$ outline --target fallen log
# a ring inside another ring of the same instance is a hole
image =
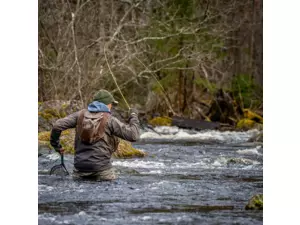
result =
[[[210,129],[219,129],[220,127],[220,123],[216,122],[212,122],[200,120],[190,119],[181,117],[177,117],[175,116],[173,117],[172,118],[172,126],[176,126],[180,128],[189,129],[201,130]]]

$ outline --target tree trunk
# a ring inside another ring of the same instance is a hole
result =
[[[41,102],[45,101],[46,100],[45,97],[44,82],[44,77],[43,70],[42,72],[39,68],[38,79],[39,77],[38,82],[38,101]]]

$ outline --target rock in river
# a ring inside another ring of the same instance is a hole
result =
[[[248,203],[245,207],[246,210],[257,210],[255,209],[262,210],[263,208],[263,194],[258,194],[256,195],[255,195],[250,199]]]

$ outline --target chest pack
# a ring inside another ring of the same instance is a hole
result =
[[[87,110],[83,110],[80,114],[78,118],[77,125],[77,132],[81,141],[81,142],[85,143],[92,144],[98,141],[102,138],[103,138],[105,131],[105,127],[107,123],[109,115],[111,114],[103,112],[92,113]]]

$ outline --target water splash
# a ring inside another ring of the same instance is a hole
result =
[[[197,131],[191,130],[181,129],[177,127],[167,127],[163,126],[161,127],[156,127],[155,129],[156,133],[152,131],[144,131],[141,135],[139,140],[147,142],[150,141],[178,141],[197,142],[206,141],[226,143],[233,143],[246,142],[252,137],[258,134],[260,132],[256,129],[243,132],[241,131],[219,131],[213,130]]]
[[[245,149],[238,150],[236,151],[238,154],[247,155],[261,155],[263,154],[258,151],[262,149],[262,147],[260,146],[256,146],[255,148]]]

